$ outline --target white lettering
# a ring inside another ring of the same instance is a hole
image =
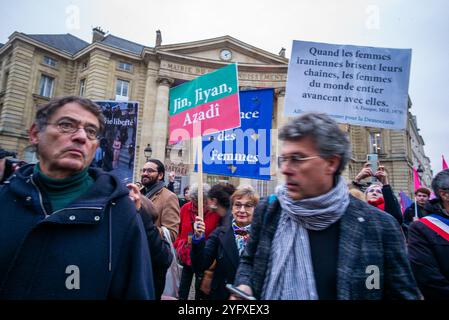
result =
[[[376,289],[380,289],[380,274],[379,267],[375,265],[368,265],[366,269],[365,274],[370,274],[367,278],[365,284],[367,289],[369,290]]]
[[[72,290],[74,289],[79,290],[80,288],[80,271],[77,265],[70,265],[66,267],[65,273],[70,275],[66,278],[65,285],[68,290]]]

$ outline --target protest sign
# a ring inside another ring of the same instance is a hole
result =
[[[169,143],[173,144],[180,141],[220,131],[238,127],[240,127],[238,86],[237,67],[236,63],[227,66],[170,89],[169,110],[170,117],[169,124],[169,132],[170,136]]]
[[[325,113],[341,123],[390,129],[405,129],[407,120],[408,90],[411,55],[411,49],[394,49],[331,44],[300,41],[294,41],[289,66],[284,110],[285,116],[293,116],[308,112],[320,112]]]
[[[203,137],[203,172],[213,174],[264,180],[270,180],[270,138],[274,93],[273,89],[262,89],[260,90],[252,90],[240,92],[240,107],[241,127],[237,129],[223,131]]]
[[[101,101],[94,102],[101,107],[105,120],[105,129],[99,140],[99,145],[97,149],[93,165],[101,168],[106,171],[110,171],[117,176],[124,182],[132,182],[133,178],[134,165],[136,142],[136,132],[138,109],[138,102]]]

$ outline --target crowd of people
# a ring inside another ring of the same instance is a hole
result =
[[[323,114],[311,113],[292,119],[278,131],[282,146],[277,165],[286,180],[271,196],[261,198],[252,186],[221,183],[211,186],[194,184],[183,189],[183,197],[179,198],[173,192],[174,177],[170,172],[167,186],[164,165],[159,159],[149,159],[141,169],[141,184],[124,184],[113,174],[90,164],[96,161],[96,152],[105,123],[103,114],[96,104],[85,98],[70,96],[54,99],[38,109],[30,132],[30,142],[37,152],[39,162],[32,164],[21,163],[5,175],[4,169],[8,153],[1,153],[0,222],[0,299],[190,299],[193,279],[196,300],[241,299],[244,295],[264,300],[449,299],[449,170],[443,170],[431,181],[435,198],[429,201],[430,190],[422,187],[415,192],[416,202],[402,213],[397,199],[389,183],[388,172],[381,163],[373,173],[370,163],[366,163],[350,184],[341,175],[351,155],[349,139],[334,120]]]

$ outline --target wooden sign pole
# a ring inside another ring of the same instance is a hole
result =
[[[203,217],[203,171],[202,150],[202,136],[199,136],[195,139],[197,139],[197,151],[198,171],[198,214],[202,219]]]

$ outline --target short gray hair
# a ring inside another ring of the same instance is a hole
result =
[[[196,183],[191,185],[189,190],[188,195],[192,198],[190,199],[194,200],[196,203],[198,199],[198,184]],[[203,183],[203,199],[206,200],[207,195],[211,188],[209,184],[205,183]]]
[[[442,190],[449,191],[449,169],[445,169],[437,174],[433,179],[432,182],[432,188],[436,197],[439,199],[441,199],[440,195],[439,197],[439,192],[442,188]]]
[[[36,115],[34,121],[39,130],[42,130],[47,124],[52,115],[60,108],[64,106],[69,103],[76,103],[86,110],[93,114],[98,120],[100,126],[99,133],[103,133],[105,126],[105,119],[101,107],[89,99],[77,96],[62,96],[52,98],[49,102],[43,105],[37,107]]]
[[[337,123],[327,115],[318,113],[307,113],[292,119],[279,130],[279,139],[282,141],[296,141],[303,138],[308,137],[312,138],[321,157],[329,158],[337,154],[341,159],[340,164],[335,173],[335,175],[340,175],[349,160],[351,156],[351,147],[348,135],[339,128]]]

